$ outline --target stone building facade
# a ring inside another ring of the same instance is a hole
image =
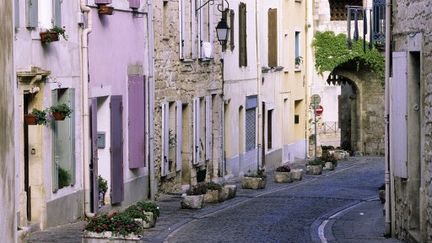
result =
[[[408,242],[432,242],[432,236],[432,131],[432,39],[430,26],[432,25],[432,2],[427,0],[415,1],[406,1],[398,0],[392,2],[392,26],[391,30],[392,58],[391,78],[389,82],[390,100],[390,135],[391,189],[391,219],[392,233],[399,238]]]
[[[4,242],[15,242],[16,226],[15,197],[15,170],[14,147],[14,128],[13,124],[14,110],[14,95],[13,60],[13,0],[0,1],[0,19],[1,23],[0,30],[0,40],[2,44],[2,50],[0,53],[0,73],[2,73],[0,95],[0,123],[2,138],[0,141],[0,159],[1,163],[0,170],[0,191],[1,195],[0,200],[1,205],[0,210],[0,234]]]
[[[220,174],[219,168],[222,162],[222,110],[223,106],[222,97],[222,75],[221,48],[216,38],[215,28],[220,15],[215,6],[208,4],[198,9],[206,1],[181,0],[177,1],[156,1],[154,5],[154,29],[159,31],[154,32],[155,54],[155,85],[154,134],[155,176],[160,191],[180,191],[182,185],[187,187],[195,184],[199,181],[217,179]]]

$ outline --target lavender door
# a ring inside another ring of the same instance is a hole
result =
[[[128,85],[128,135],[129,147],[129,168],[132,169],[140,168],[145,166],[146,145],[145,142],[145,85],[145,77],[137,75],[130,75]]]
[[[112,204],[116,204],[122,202],[124,198],[123,161],[123,136],[122,109],[122,96],[116,96],[111,96],[110,108],[111,116],[111,168],[111,200]]]

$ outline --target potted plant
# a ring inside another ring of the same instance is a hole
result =
[[[98,14],[103,15],[112,15],[113,13],[114,8],[110,6],[104,5],[98,5]]]
[[[323,150],[322,156],[321,159],[323,161],[324,165],[324,169],[327,170],[334,170],[334,169],[337,165],[337,159],[334,154],[333,152],[332,154],[327,150]]]
[[[67,117],[70,117],[72,110],[67,104],[63,103],[59,103],[50,107],[49,110],[51,113],[52,117],[56,120],[64,120],[66,116]]]
[[[302,56],[298,56],[296,57],[295,58],[295,68],[298,69],[299,69],[301,64],[303,61],[303,60]]]
[[[306,167],[306,173],[309,174],[314,175],[318,175],[322,174],[322,160],[320,158],[316,158],[314,159],[309,161],[307,166]]]
[[[242,188],[247,189],[264,189],[266,185],[266,176],[263,169],[259,169],[256,173],[252,173],[248,172],[248,173],[244,175],[241,181]]]
[[[62,36],[64,40],[67,40],[67,36],[65,32],[65,27],[55,26],[54,27],[45,31],[41,32],[40,31],[41,42],[44,43],[49,43],[54,41],[58,41],[60,35]]]
[[[275,182],[279,183],[283,183],[292,182],[291,174],[290,173],[291,169],[287,163],[276,168],[274,175]]]
[[[27,114],[25,114],[24,119],[26,124],[29,125],[46,125],[47,123],[47,114],[45,110],[39,110],[35,108],[34,108],[31,113]]]
[[[204,194],[208,193],[207,192],[207,187],[206,183],[202,182],[201,182],[194,186],[184,194],[182,196],[181,204],[181,208],[186,209],[199,209],[203,207],[204,198]]]
[[[59,188],[62,188],[70,185],[71,183],[71,175],[69,171],[59,166],[58,169],[58,184]]]
[[[106,180],[101,176],[99,174],[98,178],[98,182],[99,196],[99,207],[105,205],[105,195],[108,189],[108,185],[107,180]]]

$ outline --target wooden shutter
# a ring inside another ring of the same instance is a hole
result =
[[[407,149],[408,151],[407,138],[407,84],[408,80],[407,75],[407,52],[393,52],[393,72],[390,84],[390,159],[393,163],[394,173],[395,176],[403,178],[407,178],[408,174],[407,167]]]
[[[235,38],[234,33],[235,35],[234,28],[235,30],[234,26],[235,16],[234,10],[231,9],[229,12],[230,12],[230,26],[229,24],[230,30],[230,37],[229,35],[230,43],[230,50],[233,51],[234,49],[235,44],[234,43]]]
[[[90,127],[91,149],[91,161],[89,165],[90,169],[91,185],[91,191],[92,189],[91,196],[92,199],[91,204],[92,212],[98,212],[99,198],[98,177],[98,160],[97,137],[97,98],[90,98]]]
[[[180,32],[179,39],[179,44],[180,52],[179,50],[180,58],[180,59],[184,59],[185,57],[184,49],[185,41],[185,0],[179,0],[179,28]]]
[[[53,24],[56,26],[62,26],[62,22],[61,7],[63,0],[53,0],[52,4],[53,6]]]
[[[111,96],[111,101],[110,105],[111,111],[111,200],[112,204],[116,204],[122,202],[124,198],[124,190],[123,161],[123,137],[122,106],[122,96],[118,95],[113,95],[115,96]]]
[[[246,13],[246,4],[244,3],[240,3],[239,8],[239,65],[240,67],[247,66],[247,35],[246,26],[247,22]]]
[[[38,0],[26,0],[27,18],[27,27],[34,28],[36,28],[38,25]]]
[[[161,139],[162,143],[161,150],[161,176],[165,176],[168,174],[169,170],[169,163],[168,159],[169,153],[169,103],[167,102],[163,102],[162,105],[162,133]]]
[[[193,103],[193,164],[197,164],[199,163],[200,153],[200,140],[199,142],[200,136],[200,99],[198,98],[194,98]]]
[[[176,171],[180,171],[182,167],[182,153],[181,155],[182,149],[182,133],[182,103],[181,101],[177,101],[176,104],[176,130]]]
[[[277,46],[278,42],[277,41],[277,9],[269,9],[268,12],[268,66],[271,67],[276,67],[277,65]]]
[[[226,10],[222,12],[222,19],[228,20],[228,14],[230,11],[231,10],[227,9]],[[224,43],[222,46],[222,51],[225,51],[227,48],[227,43]],[[232,28],[231,24],[229,27]]]
[[[145,104],[145,87],[144,76],[138,75],[130,75],[128,78],[128,126],[129,168],[133,169],[137,168],[141,168],[145,166],[146,147],[145,138],[145,115],[146,111]]]
[[[206,160],[210,160],[211,158],[211,152],[212,130],[212,111],[211,106],[212,108],[212,103],[211,96],[206,96],[205,99],[205,158]]]

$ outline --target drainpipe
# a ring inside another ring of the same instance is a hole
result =
[[[256,7],[255,16],[255,21],[256,27],[255,31],[256,31],[255,35],[256,39],[256,57],[257,85],[257,106],[258,112],[257,125],[258,123],[257,130],[257,140],[256,138],[257,144],[257,169],[259,169],[260,162],[260,158],[259,154],[261,146],[265,146],[262,144],[260,144],[260,130],[261,132],[260,125],[263,126],[265,125],[261,123],[262,111],[260,86],[261,80],[261,70],[260,57],[259,36],[260,38],[259,31],[259,0],[255,0],[255,9]],[[260,156],[264,157],[266,153],[264,153]]]
[[[149,37],[148,43],[149,73],[148,80],[149,100],[148,105],[149,113],[149,124],[148,128],[149,140],[149,181],[150,199],[154,200],[157,189],[157,185],[155,181],[154,151],[154,116],[153,118],[154,110],[154,49],[154,42],[153,19],[153,13],[152,0],[147,1],[148,10],[147,21]]]
[[[88,77],[89,73],[88,66],[88,35],[92,30],[92,23],[91,10],[86,4],[86,0],[81,0],[80,7],[82,12],[87,14],[87,27],[82,32],[81,40],[82,42],[82,65],[81,69],[82,75],[82,105],[81,109],[82,115],[82,160],[83,166],[84,198],[84,208],[85,216],[89,218],[94,217],[95,214],[90,212],[90,178],[89,163],[90,158],[89,153],[90,142],[89,144],[89,122],[88,83]]]
[[[385,235],[391,235],[391,204],[390,190],[392,189],[390,186],[390,172],[392,171],[392,167],[390,161],[390,152],[389,147],[390,141],[389,126],[389,104],[390,97],[389,92],[390,70],[390,61],[391,55],[390,44],[391,32],[390,28],[391,14],[391,0],[386,0],[386,6],[385,29],[385,122],[386,126],[385,133]]]

